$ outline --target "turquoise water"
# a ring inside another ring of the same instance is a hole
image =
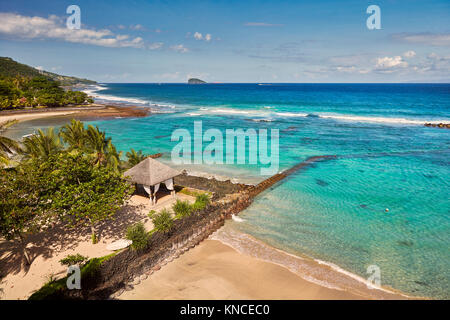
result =
[[[170,163],[170,151],[176,143],[169,140],[172,130],[185,128],[192,132],[194,120],[203,120],[203,129],[216,128],[223,132],[228,128],[255,128],[280,129],[280,170],[286,169],[311,156],[324,155],[338,155],[336,159],[315,164],[260,195],[251,206],[240,215],[243,221],[233,223],[233,228],[247,233],[279,249],[333,263],[366,279],[368,265],[380,266],[382,285],[393,287],[409,294],[450,299],[450,219],[449,180],[450,130],[424,127],[425,122],[450,122],[450,85],[446,84],[295,84],[260,85],[254,84],[225,84],[194,86],[178,84],[110,84],[89,90],[101,101],[127,101],[149,107],[156,113],[151,116],[137,119],[117,119],[91,122],[107,132],[118,148],[125,151],[130,148],[141,149],[149,153],[165,152],[163,160]],[[252,183],[263,180],[258,165],[184,165],[188,170],[213,173]]]

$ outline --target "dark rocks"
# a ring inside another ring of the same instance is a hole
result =
[[[450,123],[444,124],[446,123],[425,123],[424,125],[427,127],[432,127],[445,128],[450,129]]]
[[[317,186],[318,185],[324,187],[328,186],[330,184],[320,179],[316,179]]]

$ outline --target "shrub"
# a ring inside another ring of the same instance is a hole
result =
[[[77,255],[69,255],[59,261],[62,265],[69,265],[67,266],[74,265],[80,265],[88,259],[88,257],[83,256],[79,254],[75,254]]]
[[[170,231],[173,226],[173,220],[171,216],[170,211],[166,209],[162,209],[160,213],[153,215],[152,219],[155,229],[161,232],[165,233],[170,232]]]
[[[175,204],[172,207],[172,208],[174,212],[177,216],[182,217],[188,216],[190,215],[192,211],[192,207],[188,201],[185,201],[177,200]]]
[[[156,212],[155,210],[150,210],[150,211],[147,216],[150,218],[152,218]]]
[[[149,236],[146,231],[143,223],[141,222],[140,222],[128,227],[126,234],[126,239],[130,240],[132,241],[131,248],[135,250],[143,250],[147,248],[148,244]]]
[[[206,194],[200,194],[196,196],[196,200],[195,202],[192,206],[193,210],[197,211],[200,210],[204,209],[209,203],[210,201],[209,196]]]

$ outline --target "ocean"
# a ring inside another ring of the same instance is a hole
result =
[[[101,84],[85,89],[100,102],[119,102],[151,108],[153,114],[144,118],[122,118],[89,122],[105,130],[119,150],[140,149],[147,153],[164,153],[162,160],[171,165],[170,152],[176,143],[170,140],[173,130],[184,128],[193,131],[194,121],[202,120],[203,130],[214,128],[223,132],[227,129],[279,129],[279,171],[285,170],[311,156],[332,155],[336,158],[314,164],[258,196],[252,205],[213,236],[240,250],[283,265],[315,282],[345,290],[364,285],[374,267],[378,268],[382,287],[396,289],[408,295],[450,299],[450,161],[450,130],[423,126],[425,122],[450,123],[450,84],[214,84],[198,85],[176,84]],[[180,165],[195,174],[212,175],[245,183],[256,183],[268,177],[261,176],[258,164],[197,165]],[[49,120],[27,122],[36,128],[50,125]]]

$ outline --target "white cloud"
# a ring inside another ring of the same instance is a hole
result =
[[[132,25],[131,24],[130,29],[135,30],[144,30],[145,28],[140,24],[135,24],[137,25]]]
[[[50,16],[46,18],[36,16],[32,17],[9,13],[0,13],[0,34],[12,37],[15,39],[24,39],[28,40],[39,39],[48,39],[65,41],[73,43],[79,43],[107,47],[122,47],[145,48],[146,46],[142,38],[138,37],[131,38],[127,35],[114,34],[113,32],[107,29],[103,29],[99,30],[83,28],[78,30],[67,29],[62,18],[55,16]]]
[[[171,46],[171,49],[178,52],[183,53],[185,53],[189,51],[189,49],[183,46],[185,45],[182,44],[178,44],[180,45],[175,45]]]
[[[210,33],[206,34],[203,36],[203,34],[198,32],[195,32],[193,35],[193,37],[197,40],[203,40],[208,42],[211,41],[212,37]],[[186,36],[186,37],[190,37],[191,33],[189,31]]]
[[[397,40],[405,41],[405,42],[422,44],[436,46],[450,46],[450,33],[431,33],[407,33],[393,34],[392,37]]]
[[[402,55],[406,58],[414,58],[412,57],[416,56],[416,52],[411,50],[406,52]]]
[[[34,68],[40,71],[43,71],[44,70],[43,66],[37,66]]]
[[[392,57],[387,57],[377,58],[376,61],[375,69],[379,71],[386,72],[392,72],[394,68],[395,69],[401,68],[405,68],[409,65],[408,64],[401,56],[396,56]]]
[[[202,40],[203,38],[202,34],[198,32],[195,32],[194,34],[194,38],[197,40]]]
[[[155,42],[157,43],[152,43],[147,46],[147,48],[151,50],[155,50],[160,48],[164,45],[163,44],[162,42]]]
[[[356,67],[354,66],[338,66],[337,68],[336,66],[336,71],[341,72],[348,73],[352,73],[356,71]]]

